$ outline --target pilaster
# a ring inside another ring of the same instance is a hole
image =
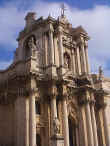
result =
[[[103,107],[103,113],[102,111],[103,115],[104,127],[105,138],[106,142],[106,146],[109,146],[110,144],[110,138],[108,124],[107,119],[106,110],[107,104],[105,102],[103,106],[102,109]]]
[[[84,45],[85,47],[85,57],[86,61],[87,73],[90,73],[90,67],[89,63],[88,50],[88,44],[86,40]]]
[[[79,46],[77,46],[76,50],[77,62],[77,71],[80,76],[81,73],[81,63],[79,51]]]
[[[88,96],[89,96],[89,92],[87,90],[86,93],[86,103],[85,101],[86,105],[85,103],[86,117],[87,126],[88,140],[89,146],[94,146],[93,132],[92,125],[91,115],[90,104],[90,100]]]
[[[92,123],[93,131],[94,141],[94,145],[97,146],[98,146],[98,141],[97,128],[96,122],[95,111],[94,107],[95,105],[95,101],[93,93],[91,93],[91,103],[90,101],[91,109],[91,115]]]
[[[75,56],[75,51],[76,50],[72,49],[72,70],[74,75],[76,75],[76,64],[75,61],[76,63]]]
[[[69,130],[68,119],[67,106],[67,90],[65,85],[63,85],[62,88],[62,105],[63,119],[63,124],[64,138],[64,146],[69,146]]]
[[[35,146],[36,144],[36,119],[35,104],[35,94],[34,90],[32,90],[29,98],[29,132],[30,130],[29,134],[30,142],[30,146]]]
[[[54,57],[55,55],[54,52],[55,54],[54,48],[53,35],[54,30],[52,24],[50,22],[49,27],[49,44],[50,52],[51,52],[49,57],[50,61],[51,66],[52,65],[56,63],[55,62],[54,59],[55,61]]]

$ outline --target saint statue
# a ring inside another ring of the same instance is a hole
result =
[[[57,117],[55,117],[53,121],[54,134],[59,134],[60,132],[60,123]]]
[[[28,46],[30,50],[31,48],[33,58],[35,55],[36,50],[36,46],[33,35],[32,37],[30,37],[28,41]]]
[[[66,54],[64,54],[64,62],[65,68],[66,66],[69,70],[70,66],[70,57]]]

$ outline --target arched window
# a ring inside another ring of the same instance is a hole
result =
[[[41,114],[41,107],[39,101],[37,101],[35,102],[36,110],[36,114]]]
[[[41,146],[41,138],[39,134],[36,134],[36,144],[37,146]]]
[[[64,54],[64,63],[65,67],[68,67],[66,68],[71,69],[71,60],[70,56],[66,51]]]

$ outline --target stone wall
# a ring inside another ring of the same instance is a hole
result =
[[[13,145],[14,141],[14,123],[15,125],[14,118],[14,106],[12,105],[5,106],[4,104],[4,106],[0,105],[0,145],[4,144],[5,145]]]

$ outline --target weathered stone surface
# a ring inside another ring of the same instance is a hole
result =
[[[88,58],[88,43],[89,37],[86,31],[80,26],[76,28],[72,28],[72,26],[64,15],[64,11],[62,9],[62,15],[56,20],[50,16],[46,19],[40,18],[36,20],[34,12],[30,12],[26,17],[26,25],[23,31],[19,33],[18,42],[18,48],[16,49],[13,63],[5,70],[0,71],[0,146],[39,146],[110,146],[110,118],[109,114],[110,108],[110,79],[104,77],[102,68],[99,68],[99,74],[92,75],[90,72],[90,68]]]

